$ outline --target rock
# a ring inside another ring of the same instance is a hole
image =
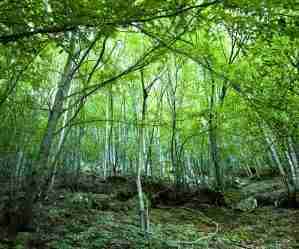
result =
[[[281,179],[277,178],[273,179],[266,180],[260,181],[258,181],[248,184],[246,187],[242,188],[241,192],[245,195],[250,196],[255,196],[262,193],[271,193],[278,190],[282,190],[286,188],[285,187],[282,183]]]
[[[135,196],[133,195],[136,195],[137,191],[135,190],[136,191],[132,191],[129,189],[122,189],[124,190],[120,190],[116,195],[117,200],[124,201],[126,201]]]
[[[123,211],[125,212],[129,210],[129,207],[125,204],[123,202],[117,201],[113,201],[109,203],[108,202],[108,206],[107,210],[109,210],[115,212]]]
[[[278,203],[282,201],[280,200],[287,199],[287,192],[283,190],[277,190],[275,191],[263,193],[260,193],[254,196],[257,200],[259,205],[265,206],[269,205],[273,206],[278,206]]]
[[[111,195],[98,194],[94,194],[91,196],[92,202],[92,208],[104,211],[110,210],[111,211],[117,212],[122,211],[128,211],[128,205],[124,202],[120,201],[115,198],[115,196]]]
[[[66,202],[70,207],[77,208],[82,208],[104,210],[108,210],[110,206],[109,206],[112,201],[113,197],[114,196],[102,194],[86,193],[78,192],[80,193],[73,193],[66,196]]]
[[[109,245],[109,248],[112,249],[129,249],[131,247],[130,242],[126,240],[115,239],[111,241]]]
[[[253,197],[249,197],[247,198],[242,200],[238,203],[236,204],[235,209],[246,212],[248,212],[252,211],[258,207],[257,202],[257,200]]]
[[[132,210],[138,212],[139,210],[139,198],[137,194],[135,196],[126,202],[126,203],[128,210]],[[150,208],[151,208],[151,203],[149,199],[149,197],[148,199],[145,193],[143,193],[143,198],[145,207]]]
[[[165,246],[166,244],[167,248],[171,249],[175,249],[180,248],[180,246],[177,241],[165,241]]]
[[[231,208],[233,208],[239,203],[240,203],[241,200],[246,198],[246,196],[244,196],[239,192],[241,191],[233,190],[231,191],[226,191],[224,194],[224,199],[225,205]]]
[[[31,234],[26,232],[22,233],[19,233],[16,238],[15,243],[15,248],[18,249],[23,249],[28,248],[29,241],[31,240]]]

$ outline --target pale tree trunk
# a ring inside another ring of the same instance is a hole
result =
[[[149,210],[148,203],[144,202],[142,186],[141,181],[141,173],[143,168],[144,170],[146,166],[145,153],[145,126],[144,128],[145,123],[147,107],[147,100],[150,89],[145,87],[144,76],[143,71],[141,71],[141,82],[143,94],[142,103],[141,116],[139,126],[139,132],[138,136],[139,142],[139,152],[137,168],[137,178],[136,180],[137,188],[139,203],[140,223],[141,229],[147,237],[150,228],[149,225]]]
[[[73,185],[74,186],[77,191],[78,189],[78,187],[80,176],[81,171],[82,167],[82,159],[81,144],[83,136],[85,131],[83,127],[78,127],[76,137],[77,135],[77,140],[75,152],[75,164],[76,166]]]
[[[110,85],[109,91],[107,96],[106,115],[106,120],[107,118],[106,125],[106,146],[105,153],[106,151],[105,164],[105,169],[106,173],[105,172],[104,179],[107,175],[107,174],[112,175],[116,175],[115,154],[114,133],[114,127],[113,123],[114,113],[114,103],[113,98],[112,85]]]
[[[70,102],[69,98],[65,101],[65,105],[64,107],[66,110],[63,115],[62,125],[62,129],[59,137],[57,146],[54,153],[53,160],[51,163],[52,167],[48,181],[48,184],[46,184],[44,193],[41,193],[45,196],[52,190],[55,182],[55,178],[57,174],[58,166],[59,159],[62,152],[62,150],[68,134],[71,128],[70,127],[66,127],[68,119],[70,118],[71,114],[70,106]],[[66,91],[66,97],[71,91],[71,85],[68,90],[67,88]]]
[[[157,126],[157,143],[159,159],[160,173],[160,177],[161,179],[164,178],[165,173],[164,164],[165,159],[164,158],[162,144],[161,129],[160,125],[162,124],[159,124],[158,128]],[[157,116],[156,120],[159,120],[161,123],[162,121],[163,105],[163,101],[165,90],[164,92],[162,85],[161,87],[161,92],[159,97],[157,101]]]
[[[277,165],[283,181],[288,191],[289,195],[289,197],[293,195],[294,190],[291,184],[288,176],[284,169],[278,154],[273,141],[271,137],[264,131],[265,139],[270,149],[271,155],[273,160],[276,164]]]
[[[64,98],[68,92],[72,79],[70,76],[73,66],[72,60],[75,47],[74,45],[74,41],[72,41],[72,51],[68,56],[67,60],[62,77],[57,89],[56,94],[52,108],[49,114],[47,126],[46,131],[44,135],[41,143],[37,162],[34,170],[34,174],[37,174],[32,177],[30,185],[28,191],[32,193],[32,186],[36,187],[36,181],[35,177],[41,172],[41,178],[44,178],[48,172],[48,161],[53,141],[54,137],[55,130],[62,112],[64,102]],[[34,188],[33,194],[36,190]]]
[[[118,125],[117,130],[118,128],[118,135],[116,137],[117,144],[116,149],[117,160],[116,163],[118,167],[118,174],[121,175],[122,175],[124,171],[123,164],[123,157],[121,148],[123,143],[123,131],[121,122],[119,122]]]
[[[25,196],[21,203],[17,204],[18,215],[14,214],[10,215],[9,234],[14,237],[18,231],[17,229],[19,225],[26,226],[32,221],[33,215],[33,209],[36,201],[38,200],[48,176],[49,170],[49,158],[57,126],[63,110],[63,106],[66,95],[69,89],[74,75],[92,48],[95,44],[96,40],[90,46],[82,57],[77,65],[73,64],[75,54],[80,55],[75,51],[76,47],[75,35],[71,33],[70,44],[70,50],[66,62],[56,93],[53,106],[49,113],[47,124],[40,146],[36,162],[34,163],[32,172],[28,179],[26,188],[25,189]]]
[[[294,185],[294,198],[297,206],[298,204],[299,206],[299,167],[297,158],[296,154],[291,137],[288,137],[287,144],[288,142],[288,151],[286,151],[287,158],[289,162],[290,168],[291,166],[292,178],[292,182]]]
[[[293,163],[288,151],[285,151],[285,153],[287,160],[289,164],[291,175],[291,181],[294,185],[295,187],[297,180],[296,173],[296,169]]]
[[[49,114],[48,119],[47,126],[43,137],[41,142],[37,160],[34,165],[32,172],[28,180],[27,185],[25,191],[25,197],[21,204],[19,204],[18,211],[22,216],[22,220],[19,215],[14,214],[10,219],[10,223],[8,229],[11,236],[15,236],[17,232],[17,227],[21,225],[27,226],[32,221],[33,215],[33,211],[34,203],[41,193],[49,173],[49,162],[48,162],[52,145],[54,139],[54,135],[58,122],[62,112],[64,99],[65,95],[69,88],[71,83],[72,78],[71,74],[73,66],[72,60],[75,46],[73,38],[71,44],[71,51],[68,56],[61,79],[58,85],[58,89],[55,97],[53,106]]]
[[[163,179],[165,174],[164,165],[164,160],[163,151],[161,143],[161,136],[160,127],[158,127],[157,143],[158,143],[157,147],[158,147],[159,160],[160,172],[160,178]]]
[[[146,136],[147,130],[143,123],[143,130],[144,128],[143,137],[144,135],[143,140],[142,148],[144,156],[145,162],[144,160],[143,168],[146,176],[150,176],[150,170],[151,154],[151,148],[153,140],[154,130],[153,128],[151,135],[149,136],[148,143],[148,151],[146,148]],[[160,79],[160,75],[156,76],[151,82],[146,85],[144,80],[144,76],[143,71],[141,71],[142,95],[143,98],[142,103],[142,112],[144,112],[143,122],[145,122],[145,117],[147,109],[147,101],[151,90],[155,83]]]
[[[69,52],[61,79],[58,85],[53,104],[49,114],[47,126],[41,143],[40,148],[35,166],[30,180],[27,189],[28,195],[25,196],[30,196],[30,192],[35,193],[35,197],[33,193],[33,200],[40,194],[41,188],[43,188],[45,183],[47,183],[47,179],[49,171],[49,158],[52,146],[54,139],[56,128],[58,124],[60,118],[63,113],[63,109],[66,98],[65,98],[69,92],[73,78],[75,74],[79,69],[82,64],[96,43],[98,38],[94,39],[81,57],[78,63],[74,63],[74,59],[80,56],[81,50],[78,48],[76,40],[77,38],[75,33],[70,33],[70,47]],[[38,178],[41,179],[40,184],[36,183]]]
[[[148,160],[147,156],[148,158],[147,148],[148,144],[147,132],[148,130],[145,124],[143,124],[143,131],[142,146],[143,162],[142,167],[142,171],[145,177],[148,177],[149,175],[149,170],[147,162]],[[145,123],[145,120],[144,121]]]
[[[195,174],[193,168],[194,168],[193,165],[191,155],[189,152],[186,156],[187,158],[186,157],[187,165],[187,174],[186,174],[188,178],[187,181],[188,185],[190,183],[190,179],[192,184],[193,184],[196,177],[195,178]]]
[[[96,128],[96,134],[97,142],[99,145],[102,144],[102,140],[104,146],[103,153],[99,153],[98,159],[97,161],[97,165],[95,167],[95,172],[99,170],[100,170],[103,175],[104,175],[105,163],[105,131],[105,127],[104,129],[100,128]],[[95,178],[94,179],[95,181]]]
[[[109,134],[110,129],[109,126],[109,97],[107,98],[106,109],[106,119],[105,136],[105,148],[104,153],[105,151],[104,160],[104,165],[103,174],[103,178],[106,179],[108,170],[109,168]]]
[[[293,163],[296,169],[297,168],[299,167],[299,166],[297,157],[294,145],[291,137],[288,137],[288,143],[289,153]]]
[[[25,158],[24,153],[21,149],[18,154],[17,170],[16,174],[17,180],[18,178],[18,183],[16,187],[20,186],[21,180],[23,176],[22,174],[24,169],[24,165],[26,162],[26,156]]]
[[[181,171],[179,168],[180,166],[178,162],[177,153],[177,95],[177,89],[178,85],[177,84],[179,67],[176,64],[176,67],[174,83],[173,82],[170,69],[168,69],[167,74],[168,86],[167,97],[169,105],[171,109],[171,131],[170,150],[170,154],[173,171],[175,175],[175,181],[177,188],[179,188],[181,184]]]
[[[256,171],[256,174],[259,179],[260,176],[260,171],[262,163],[261,162],[259,158],[255,158],[256,169],[255,167]]]
[[[116,176],[115,159],[114,140],[114,125],[113,121],[114,115],[114,103],[113,98],[112,85],[110,85],[109,94],[109,110],[110,114],[109,116],[110,122],[108,138],[108,156],[110,168],[110,171],[112,171],[112,175]]]
[[[145,150],[144,152],[146,155],[146,160],[145,164],[146,172],[146,176],[151,176],[153,172],[152,171],[152,150],[154,139],[155,128],[153,126],[152,129],[148,131],[148,141],[147,146],[148,148],[146,152]],[[146,150],[146,144],[145,142],[144,149]]]
[[[127,174],[129,173],[129,159],[127,153],[127,146],[129,135],[128,137],[129,127],[127,123],[127,103],[126,98],[124,95],[122,102],[123,123],[122,128],[122,139],[123,157],[123,163],[122,161],[123,172]]]
[[[141,123],[139,129],[139,155],[138,159],[139,158],[137,166],[137,180],[136,180],[139,203],[139,204],[140,226],[142,231],[146,234],[148,232],[148,228],[147,223],[148,225],[148,220],[143,194],[141,179],[141,175],[142,169],[144,165],[145,159],[144,161],[143,144],[144,134],[142,121],[143,119],[142,117],[141,119]],[[142,116],[143,117],[143,113]]]
[[[107,96],[106,113],[106,133],[105,138],[106,136],[105,147],[105,161],[104,178],[106,178],[108,174],[112,174],[108,172],[112,172],[114,176],[115,174],[114,158],[114,154],[113,145],[114,147],[113,140],[114,135],[113,128],[113,99],[112,86],[110,86],[109,91]]]
[[[13,158],[12,163],[7,163],[11,165],[11,167],[9,177],[9,182],[10,198],[12,199],[16,196],[16,192],[20,186],[21,174],[18,173],[21,171],[21,170],[24,159],[24,154],[22,150],[20,148],[19,150]]]
[[[283,167],[280,159],[275,147],[274,143],[270,137],[266,133],[265,135],[265,139],[270,149],[271,155],[274,161],[278,167],[279,170],[281,175],[285,177],[286,177],[286,173]]]
[[[221,190],[223,187],[221,170],[220,165],[219,151],[217,143],[217,112],[215,109],[215,83],[213,79],[212,78],[211,93],[209,103],[209,109],[210,107],[209,114],[209,118],[208,122],[209,128],[209,135],[210,149],[211,157],[214,167],[216,182],[216,187]]]
[[[177,160],[176,153],[176,139],[175,141],[176,135],[176,105],[174,100],[172,104],[173,106],[172,113],[171,118],[172,116],[171,127],[171,159],[173,171],[175,172],[176,184],[179,185],[180,183]]]
[[[296,136],[292,136],[291,138],[290,136],[291,142],[292,140],[293,149],[297,159],[298,162],[299,160],[299,147],[298,138],[297,140]]]

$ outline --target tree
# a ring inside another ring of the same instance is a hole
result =
[[[287,187],[294,204],[298,203],[299,176],[298,107],[298,31],[298,15],[293,9],[293,0],[282,3],[273,1],[197,1],[193,0],[177,1],[69,1],[47,0],[34,3],[26,0],[21,2],[1,1],[0,6],[0,113],[1,121],[0,158],[4,166],[0,167],[3,173],[10,180],[12,205],[20,213],[25,213],[26,219],[12,218],[22,216],[10,213],[11,232],[16,233],[17,227],[31,221],[33,208],[36,202],[46,196],[58,175],[73,161],[76,166],[69,169],[76,180],[86,165],[90,165],[105,177],[113,174],[135,174],[139,191],[142,195],[141,181],[142,174],[154,176],[158,171],[160,176],[175,180],[178,185],[193,183],[211,176],[216,178],[214,187],[223,190],[231,171],[245,170],[265,164],[278,168]],[[25,186],[25,201],[12,196]]]

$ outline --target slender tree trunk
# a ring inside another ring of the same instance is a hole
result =
[[[140,223],[141,229],[144,233],[146,237],[147,236],[149,232],[149,212],[147,203],[144,202],[142,186],[141,179],[141,175],[142,169],[146,168],[145,167],[145,163],[144,142],[144,124],[146,116],[145,117],[146,113],[147,101],[148,94],[145,89],[144,76],[143,71],[141,71],[141,80],[143,93],[142,104],[141,115],[139,127],[139,133],[138,137],[139,141],[139,152],[137,168],[137,177],[136,181],[139,203],[139,207]]]
[[[164,166],[164,162],[163,151],[161,143],[161,136],[160,127],[158,127],[157,143],[158,143],[157,147],[158,147],[159,160],[160,172],[160,178],[163,179],[165,174]]]
[[[290,167],[291,167],[292,177],[292,182],[294,185],[294,200],[296,204],[295,205],[299,206],[299,167],[297,158],[296,154],[291,137],[288,137],[287,144],[288,142],[288,151],[286,152]]]
[[[34,204],[38,197],[46,181],[49,171],[49,162],[48,162],[56,128],[63,109],[64,98],[70,86],[72,79],[73,61],[73,57],[75,46],[75,42],[73,38],[71,40],[71,51],[68,56],[61,79],[58,85],[58,90],[57,90],[53,106],[49,114],[48,119],[47,126],[43,137],[40,146],[38,155],[31,174],[29,177],[25,191],[25,197],[23,201],[17,206],[18,214],[14,214],[10,215],[10,223],[8,228],[9,234],[13,237],[17,234],[19,226],[27,226],[31,223],[33,216],[33,210]]]
[[[126,122],[127,122],[127,104],[126,97],[123,97],[122,106],[123,117],[122,134],[123,134],[122,139],[123,157],[123,163],[122,161],[123,167],[123,171],[124,173],[128,173],[128,168],[129,170],[128,164],[129,166],[129,161],[127,153],[127,149],[128,135],[129,128]]]
[[[273,142],[269,136],[265,134],[265,139],[270,149],[271,154],[272,158],[278,167],[279,171],[280,171],[281,175],[286,177],[286,173],[282,165],[281,161],[277,152],[275,146]]]
[[[295,190],[291,184],[290,180],[281,162],[278,154],[275,147],[274,143],[269,135],[264,132],[265,136],[266,143],[267,143],[270,149],[271,155],[273,160],[276,164],[277,165],[279,170],[282,177],[282,179],[287,189],[289,196],[290,201],[292,202],[294,199],[294,192]],[[292,169],[291,170],[292,172]]]
[[[152,150],[154,139],[154,135],[155,131],[154,126],[149,132],[148,136],[148,140],[147,147],[148,147],[147,151],[143,152],[146,154],[145,169],[146,167],[146,176],[151,176],[153,174],[152,169]],[[146,150],[146,143],[144,143],[145,145],[144,149]]]
[[[47,126],[46,131],[43,138],[41,143],[37,161],[29,186],[27,190],[26,196],[31,203],[32,201],[31,199],[36,197],[31,193],[36,193],[36,189],[38,189],[36,185],[37,183],[35,177],[41,174],[42,179],[46,176],[48,169],[48,161],[53,141],[54,137],[54,133],[63,109],[64,98],[70,87],[71,82],[72,78],[70,78],[70,73],[72,69],[73,64],[72,66],[73,50],[68,56],[61,81],[58,85],[58,90],[57,90],[54,102],[52,109],[49,114]],[[73,45],[72,45],[74,50],[74,43]]]
[[[173,170],[175,178],[176,187],[180,189],[181,181],[181,173],[179,167],[177,155],[177,140],[176,142],[177,136],[177,102],[176,97],[177,89],[178,71],[179,69],[177,65],[176,66],[175,79],[173,84],[170,68],[167,73],[168,81],[168,100],[171,110],[171,130],[170,151],[170,156]]]
[[[65,127],[67,124],[68,119],[70,118],[71,112],[70,107],[70,103],[69,99],[67,99],[65,105],[66,110],[63,115],[62,127],[63,127],[60,134],[57,146],[54,153],[53,160],[51,163],[51,173],[50,171],[48,182],[45,184],[43,193],[42,194],[44,198],[50,190],[51,191],[53,187],[55,182],[55,178],[57,174],[58,164],[60,156],[62,152],[63,147],[71,127]],[[70,86],[65,95],[67,96],[71,91],[71,86]]]
[[[80,175],[82,168],[82,157],[81,144],[83,136],[85,131],[83,127],[79,127],[77,131],[77,145],[75,151],[75,161],[76,159],[75,164],[76,165],[75,176],[74,183],[73,183],[76,190],[78,190],[79,185]]]
[[[221,170],[220,166],[219,153],[217,143],[217,132],[216,134],[217,128],[217,114],[215,110],[215,83],[212,79],[211,93],[210,100],[210,108],[208,124],[209,124],[209,134],[210,148],[211,158],[214,166],[216,181],[216,185],[218,189],[222,189],[223,187]]]
[[[110,174],[107,172],[111,172],[115,175],[114,167],[113,162],[113,101],[112,90],[112,86],[110,86],[109,91],[107,96],[106,113],[106,133],[105,138],[106,136],[105,147],[105,155],[106,153],[105,159],[105,163],[104,178],[106,178],[107,174]]]
[[[140,124],[139,133],[139,160],[137,166],[137,181],[136,179],[137,189],[139,202],[139,206],[140,224],[141,229],[146,235],[146,224],[147,220],[146,213],[146,209],[144,201],[143,194],[141,179],[141,175],[142,167],[144,164],[144,155],[142,147],[143,145],[143,129],[142,124]]]

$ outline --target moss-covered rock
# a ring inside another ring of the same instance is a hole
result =
[[[128,209],[133,211],[138,212],[139,208],[139,198],[137,194],[133,197],[134,198],[129,199],[126,204],[128,208]],[[143,199],[145,206],[146,207],[150,209],[151,207],[151,202],[146,193],[143,193]]]
[[[226,191],[224,194],[224,200],[226,205],[231,208],[234,208],[244,197],[240,191],[233,190],[231,191]]]
[[[241,211],[247,212],[252,211],[258,207],[257,202],[257,201],[254,197],[250,197],[245,199],[244,199],[240,201],[240,202],[236,204],[234,208]]]
[[[21,232],[23,233],[18,233],[18,234],[14,243],[15,243],[15,249],[24,249],[28,248],[29,242],[31,240],[32,236],[30,233]]]

